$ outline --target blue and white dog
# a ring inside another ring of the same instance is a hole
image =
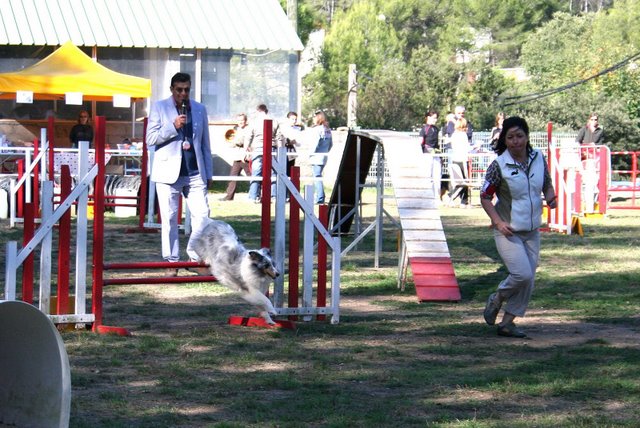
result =
[[[244,300],[256,306],[261,310],[260,314],[268,324],[275,324],[270,315],[275,315],[276,311],[266,294],[270,284],[279,274],[273,262],[269,248],[262,248],[258,250],[247,250],[239,240],[233,228],[227,223],[212,219],[196,239],[193,245],[194,250],[202,260],[210,266],[211,273],[222,284],[239,293]]]

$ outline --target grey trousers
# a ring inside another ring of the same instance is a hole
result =
[[[508,237],[494,229],[494,237],[497,249],[509,273],[507,277],[499,284],[498,289],[500,296],[506,303],[502,308],[507,312],[519,317],[524,316],[534,288],[534,281],[539,259],[540,241],[540,234],[538,230],[527,232],[515,232],[512,236]]]
[[[206,225],[205,221],[209,218],[208,191],[207,186],[199,174],[191,177],[179,177],[175,184],[156,183],[156,189],[161,219],[162,256],[164,260],[174,262],[180,260],[179,247],[178,212],[180,198],[184,195],[191,215],[191,233],[186,250],[190,260],[200,260],[192,247],[193,240],[198,237]]]

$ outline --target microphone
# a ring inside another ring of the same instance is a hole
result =
[[[187,113],[187,108],[186,103],[183,99],[181,106],[181,113],[182,115],[186,115]]]

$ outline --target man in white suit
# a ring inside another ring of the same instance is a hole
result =
[[[189,99],[191,84],[190,74],[177,73],[172,77],[170,89],[173,96],[153,103],[149,117],[147,131],[147,143],[154,151],[151,178],[156,184],[160,214],[162,219],[162,256],[165,261],[179,262],[178,211],[180,198],[184,194],[191,216],[191,224],[192,230],[186,251],[191,261],[199,261],[198,255],[193,251],[192,243],[201,232],[209,215],[207,195],[213,174],[212,157],[210,144],[207,111],[203,105]],[[177,275],[177,269],[168,269],[167,274],[173,276]]]

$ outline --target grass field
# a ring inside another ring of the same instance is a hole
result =
[[[503,339],[481,319],[486,297],[506,274],[495,249],[487,219],[481,209],[461,210],[446,208],[441,213],[463,300],[457,303],[418,303],[411,281],[404,292],[397,288],[397,231],[387,223],[380,269],[373,268],[372,235],[343,259],[341,322],[297,322],[297,330],[259,329],[226,325],[229,315],[252,315],[254,310],[218,284],[197,284],[153,286],[113,286],[105,289],[105,324],[126,328],[133,333],[131,337],[104,336],[82,331],[62,332],[72,370],[71,427],[608,427],[640,427],[640,212],[613,210],[606,219],[583,219],[585,237],[545,233],[542,241],[541,262],[529,314],[518,323],[531,336],[527,339]],[[136,219],[107,219],[105,252],[108,261],[159,259],[160,235],[123,233]],[[230,222],[249,247],[258,245],[259,206],[247,203],[239,195],[237,203],[214,202],[212,216]],[[2,220],[2,243],[21,235]]]

